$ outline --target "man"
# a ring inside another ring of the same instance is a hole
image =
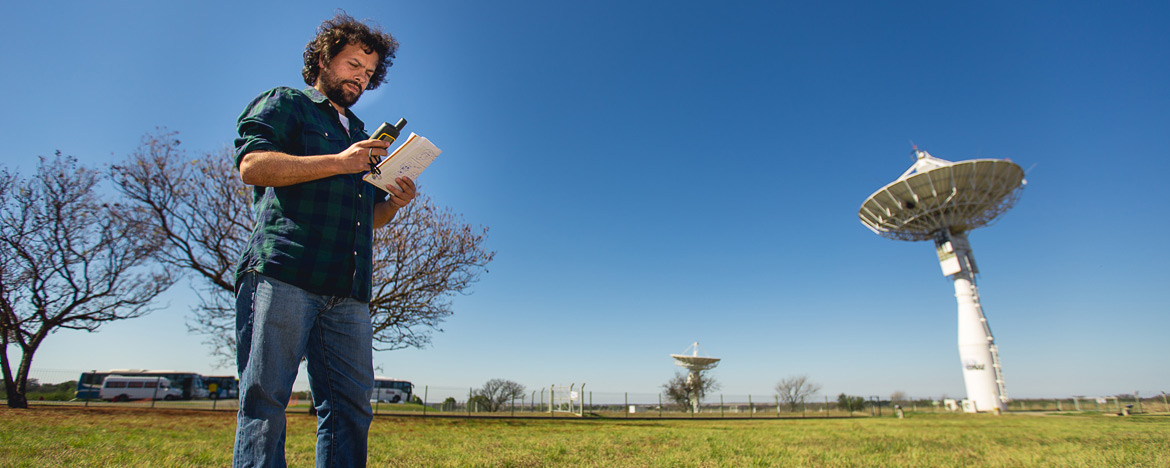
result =
[[[398,45],[391,35],[374,29],[342,13],[324,22],[304,52],[304,90],[281,87],[265,92],[251,102],[239,119],[235,161],[243,181],[252,187],[257,223],[236,270],[238,371],[240,380],[238,423],[233,459],[236,467],[284,467],[285,411],[301,359],[306,359],[314,409],[318,417],[316,454],[318,467],[361,467],[366,465],[367,434],[372,417],[368,396],[373,385],[372,330],[370,315],[373,229],[385,225],[417,195],[414,183],[408,178],[398,178],[385,193],[360,179],[372,161],[387,155],[388,142],[369,139],[364,124],[349,109],[366,89],[374,89],[383,82]]]

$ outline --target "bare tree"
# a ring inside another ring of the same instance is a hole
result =
[[[717,390],[720,386],[716,379],[710,376],[707,371],[700,371],[695,378],[691,378],[689,373],[678,372],[666,383],[662,387],[668,400],[677,405],[682,411],[696,411],[701,401],[710,392]]]
[[[889,397],[891,404],[899,404],[903,403],[907,401],[906,392],[899,390],[893,392]]]
[[[226,364],[235,359],[234,267],[255,223],[250,201],[251,189],[241,182],[229,148],[188,160],[181,150],[175,132],[160,131],[144,137],[142,145],[125,162],[113,168],[112,175],[120,191],[153,217],[147,221],[168,243],[161,261],[194,274],[194,288],[200,292],[201,302],[193,310],[187,324],[191,332],[204,335],[213,355]],[[452,314],[451,296],[467,292],[496,254],[483,249],[488,229],[469,226],[449,210],[436,207],[427,196],[421,195],[399,212],[390,227],[375,230],[372,317],[376,349],[384,350],[426,346],[444,318]]]
[[[35,354],[49,334],[60,329],[95,331],[106,322],[134,318],[149,313],[154,299],[173,284],[174,278],[153,261],[162,244],[149,228],[139,223],[141,213],[117,203],[104,202],[98,194],[99,173],[79,165],[74,157],[63,157],[58,153],[54,158],[41,158],[35,175],[27,180],[0,169],[0,338],[4,347],[0,357],[9,408],[27,408],[28,373]],[[11,344],[20,350],[20,360],[15,372],[8,352]]]
[[[141,145],[121,164],[111,167],[111,177],[120,191],[146,215],[144,222],[166,241],[166,247],[159,252],[158,260],[166,266],[194,275],[192,287],[197,291],[200,301],[187,321],[188,331],[206,336],[205,343],[222,364],[234,361],[236,347],[234,293],[234,269],[254,224],[254,213],[249,204],[248,191],[234,168],[231,150],[225,148],[190,160],[180,149],[177,133],[160,130],[143,137]]]
[[[422,348],[429,344],[432,331],[441,331],[439,324],[453,313],[451,298],[453,294],[467,292],[496,253],[482,250],[488,229],[478,229],[466,224],[449,209],[436,207],[427,195],[419,195],[412,203],[400,209],[390,226],[374,231],[374,241],[372,319],[374,326],[374,341],[382,345],[379,350],[398,349],[410,347]]]
[[[479,389],[475,391],[474,396],[483,398],[482,402],[485,402],[487,411],[494,412],[502,410],[510,402],[525,395],[525,387],[522,385],[513,381],[501,379],[492,379],[487,382]]]
[[[775,390],[779,395],[781,401],[789,405],[790,411],[797,411],[799,407],[808,398],[820,391],[820,385],[809,381],[806,375],[786,377],[776,384]]]

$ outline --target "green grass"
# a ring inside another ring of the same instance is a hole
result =
[[[739,467],[766,466],[857,467],[1170,467],[1170,415],[1107,416],[1098,414],[1022,415],[909,414],[906,419],[882,418],[714,420],[538,419],[467,419],[461,418],[377,417],[371,428],[369,466],[406,467]],[[0,467],[91,466],[196,467],[229,466],[235,422],[234,412],[64,407],[47,406],[24,410],[0,409]],[[313,466],[315,419],[305,414],[288,414],[287,456],[290,466]]]

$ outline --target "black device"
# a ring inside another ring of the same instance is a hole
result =
[[[392,144],[399,136],[401,131],[405,126],[407,122],[405,118],[400,118],[398,122],[392,126],[387,122],[383,122],[371,135],[371,139],[383,140]],[[370,167],[370,172],[376,174],[380,174],[380,170],[376,167],[380,161],[375,157],[371,157],[369,161]]]
[[[405,118],[400,118],[398,122],[392,126],[388,123],[384,122],[371,134],[371,138],[390,142],[394,142],[399,136],[402,129],[403,129],[407,122]]]

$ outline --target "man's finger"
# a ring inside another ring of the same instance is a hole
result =
[[[366,140],[362,140],[354,144],[360,147],[367,148],[371,147],[378,148],[388,148],[391,143],[383,140],[370,139]]]
[[[415,185],[413,180],[408,177],[398,177],[397,181],[404,192],[408,194],[413,194],[416,190]]]

